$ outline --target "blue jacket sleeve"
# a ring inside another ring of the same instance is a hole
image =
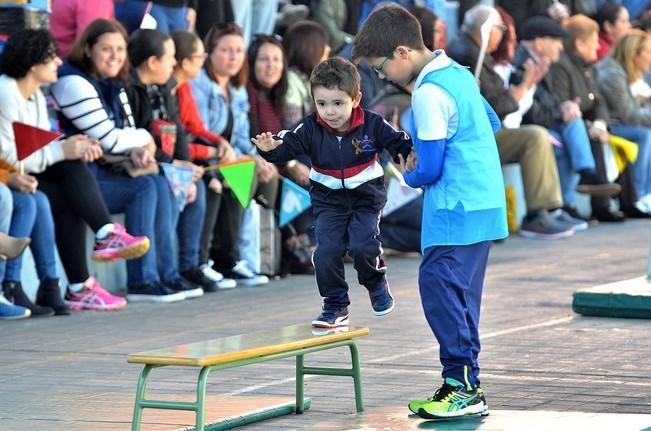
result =
[[[501,128],[501,122],[499,118],[494,110],[486,100],[482,97],[482,100],[492,128],[494,133],[497,133]]]
[[[284,130],[275,135],[273,139],[278,139],[283,141],[283,143],[271,151],[267,152],[258,149],[259,154],[266,160],[273,163],[283,163],[294,159],[300,155],[306,154],[310,156],[310,140],[312,133],[308,121],[304,120],[296,125],[290,130]]]
[[[441,140],[423,141],[418,145],[418,161],[416,167],[412,171],[403,173],[405,181],[410,187],[415,188],[433,184],[440,176],[442,172],[446,139],[439,139]]]
[[[413,145],[412,139],[410,137],[405,131],[397,130],[382,118],[379,123],[380,124],[378,133],[379,141],[383,149],[385,149],[389,152],[396,163],[398,162],[398,154],[402,154],[405,160]]]

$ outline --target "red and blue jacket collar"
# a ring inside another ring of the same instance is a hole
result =
[[[317,123],[329,132],[337,136],[345,136],[350,133],[356,128],[364,124],[364,110],[359,106],[358,106],[352,110],[351,122],[350,127],[344,132],[337,131],[331,127],[319,116],[318,111],[316,114],[317,119]]]

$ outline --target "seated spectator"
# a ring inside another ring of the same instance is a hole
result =
[[[199,76],[191,82],[192,92],[196,100],[199,112],[204,123],[209,130],[222,136],[230,142],[234,149],[237,157],[247,156],[256,158],[256,177],[263,183],[270,181],[277,173],[274,166],[259,157],[249,137],[249,104],[245,85],[249,74],[243,35],[238,26],[232,23],[214,26],[206,37],[205,45],[208,56]],[[216,219],[214,226],[206,222],[202,236],[201,261],[206,263],[209,253],[214,263],[214,269],[242,285],[256,285],[267,284],[269,280],[266,276],[255,274],[240,257],[239,234],[243,216],[243,208],[229,187],[223,187],[222,193],[217,193],[212,189],[208,190],[206,220]]]
[[[502,163],[519,163],[521,167],[527,211],[520,228],[521,235],[532,238],[544,238],[551,239],[567,237],[574,233],[574,228],[571,224],[554,218],[551,213],[555,210],[563,206],[557,168],[548,132],[543,127],[532,125],[525,125],[515,128],[503,128],[495,134]],[[459,36],[448,45],[449,55],[459,63],[468,66],[474,71],[476,67],[482,67],[479,77],[481,93],[502,120],[509,114],[518,110],[518,103],[544,75],[545,69],[540,66],[531,66],[525,75],[522,83],[505,88],[503,80],[495,70],[492,55],[496,50],[506,30],[498,13],[493,7],[478,4],[466,14]],[[491,14],[495,14],[496,23],[491,30],[485,58],[482,65],[477,65],[481,40],[480,27]]]
[[[547,128],[560,144],[554,146],[564,203],[563,210],[571,217],[576,220],[575,229],[582,230],[587,228],[587,224],[581,218],[576,210],[576,191],[593,195],[613,196],[621,191],[621,187],[616,184],[603,183],[596,173],[596,164],[592,153],[590,139],[584,122],[579,114],[581,110],[575,100],[565,100],[559,105],[556,98],[551,74],[547,73],[535,88],[531,106],[524,114],[523,121],[530,124],[536,124]],[[528,62],[544,62],[551,64],[558,60],[563,49],[563,39],[569,35],[558,23],[550,18],[541,16],[528,19],[523,28],[523,39],[517,48],[514,63],[516,70],[513,80],[520,80],[520,74],[526,69]],[[578,177],[578,188],[575,177]]]
[[[93,161],[103,153],[97,142],[77,133],[75,136],[53,142],[38,150],[23,161],[24,172],[32,175],[20,176],[26,183],[35,184],[48,196],[53,209],[54,223],[59,253],[70,284],[66,293],[66,301],[72,309],[111,310],[122,308],[126,303],[124,299],[110,294],[90,275],[87,265],[86,234],[87,224],[95,234],[94,260],[109,261],[121,258],[133,259],[142,256],[150,248],[147,236],[130,236],[121,225],[112,223],[104,201],[94,178],[85,162]],[[57,70],[62,61],[56,56],[55,44],[51,35],[45,30],[26,30],[13,35],[8,41],[0,58],[0,67],[4,75],[0,77],[0,96],[4,107],[0,114],[0,157],[15,166],[17,162],[16,144],[12,124],[16,121],[44,129],[50,128],[45,98],[39,87],[45,84],[51,84],[57,80]],[[61,302],[58,282],[50,281],[43,288],[41,294],[37,296],[37,303],[51,306],[60,314],[68,312]]]
[[[603,95],[607,105],[611,121],[611,128],[615,134],[621,134],[623,130],[630,132],[636,131],[639,151],[637,158],[633,166],[633,171],[635,186],[639,199],[634,203],[635,207],[645,213],[651,214],[651,141],[649,136],[651,124],[651,106],[647,103],[650,91],[646,91],[647,96],[635,97],[633,90],[636,85],[645,85],[643,78],[651,66],[651,36],[644,32],[634,31],[620,39],[611,50],[611,54],[603,59],[597,66],[597,84]]]
[[[166,180],[156,182],[161,185],[158,191],[159,205],[166,205],[171,224],[166,226],[160,222],[156,223],[156,242],[159,251],[157,256],[159,273],[163,282],[176,291],[182,291],[187,299],[203,295],[203,288],[208,291],[216,291],[214,283],[197,276],[201,274],[199,267],[199,242],[206,210],[205,201],[205,186],[200,180],[203,175],[203,169],[189,161],[188,136],[179,118],[178,100],[172,92],[177,83],[170,79],[176,62],[174,43],[169,34],[153,29],[142,29],[135,32],[127,45],[132,74],[126,94],[133,109],[134,124],[149,131],[155,138],[157,147],[156,158],[157,162],[171,163],[192,169],[193,180],[188,189],[187,201],[179,215],[179,206]],[[165,122],[175,128],[167,142],[163,142],[162,131],[157,131],[157,122]],[[177,232],[178,244],[178,262],[174,258],[174,238],[171,232]],[[182,278],[178,271],[205,283],[198,287],[193,281]]]
[[[561,23],[572,15],[577,14],[592,15],[596,13],[597,9],[597,0],[537,0],[533,1],[511,0],[496,0],[495,5],[503,8],[508,11],[513,18],[519,40],[522,36],[522,27],[528,18],[535,16],[546,16],[551,18],[559,23]]]
[[[59,80],[50,88],[59,108],[58,116],[63,133],[72,134],[82,131],[88,136],[99,141],[105,154],[98,162],[89,165],[96,179],[110,213],[125,213],[125,223],[128,230],[151,239],[151,248],[144,256],[127,262],[127,300],[134,301],[171,302],[184,299],[185,295],[162,283],[157,266],[156,225],[170,226],[172,217],[164,200],[159,198],[158,190],[168,186],[164,178],[157,174],[158,170],[154,156],[156,148],[153,138],[147,130],[136,128],[129,103],[122,83],[127,77],[127,40],[126,31],[117,21],[101,19],[92,22],[75,43],[67,60],[59,72]]]
[[[617,43],[620,39],[630,31],[631,27],[630,19],[628,9],[622,5],[612,2],[605,2],[599,9],[595,16],[595,19],[599,26],[599,45],[597,53],[599,60],[606,56],[613,45]]]
[[[78,38],[89,23],[99,18],[113,18],[114,14],[114,0],[96,0],[92,2],[84,0],[56,0],[52,3],[52,12],[50,16],[50,29],[57,43],[59,55],[63,58],[67,55],[74,41]]]
[[[333,53],[338,53],[347,45],[352,44],[353,36],[345,31],[344,28],[347,22],[347,6],[345,0],[318,0],[314,8],[313,19],[322,25],[328,34],[329,44]]]
[[[606,100],[602,96],[593,77],[591,66],[596,62],[599,43],[598,36],[599,27],[595,21],[583,15],[575,15],[568,20],[566,27],[569,35],[565,40],[565,48],[558,61],[552,64],[550,71],[554,85],[554,94],[557,101],[576,101],[578,106],[577,114],[586,122],[588,133],[591,139],[597,175],[604,183],[607,178],[603,148],[610,143],[610,133],[616,134],[639,144],[640,138],[636,131],[620,127],[610,121]],[[619,184],[623,187],[619,196],[620,208],[628,215],[635,217],[645,217],[644,213],[636,209],[634,205],[638,198],[631,170],[627,169],[620,174]],[[592,196],[592,216],[600,221],[622,221],[626,216],[620,211],[611,211],[610,206],[610,198],[603,196]]]
[[[445,30],[445,21],[441,19],[429,8],[422,6],[415,6],[409,10],[414,15],[421,25],[421,32],[425,45],[429,50],[434,51],[437,49],[445,49],[446,43],[444,36]]]
[[[210,131],[206,128],[200,115],[190,85],[190,81],[198,76],[207,56],[203,44],[196,34],[188,32],[175,32],[171,35],[174,42],[176,63],[173,74],[176,85],[175,89],[179,108],[179,118],[188,133],[194,137],[195,143],[190,144],[190,154],[192,159],[213,160],[218,163],[228,163],[235,160],[235,154],[229,142],[219,135]],[[184,277],[201,285],[206,284],[205,278],[221,289],[234,288],[236,284],[235,280],[226,278],[221,274],[213,269],[211,261],[200,252],[199,261],[201,274],[184,274]],[[222,192],[222,184],[213,171],[204,173],[203,180],[208,189],[220,196]],[[207,211],[200,225],[207,224],[211,226],[215,225],[216,212],[210,212],[211,219],[206,219]]]
[[[285,103],[285,113],[282,128],[289,128],[306,115],[315,110],[309,87],[309,77],[314,67],[322,61],[330,56],[331,49],[328,43],[328,37],[326,32],[320,24],[310,21],[299,21],[290,27],[285,34],[283,41],[283,45],[289,68],[288,75],[288,88]]]
[[[12,238],[5,234],[9,231],[13,210],[13,203],[12,194],[9,188],[5,185],[8,180],[9,172],[12,166],[5,162],[0,162],[0,235],[4,238]],[[29,308],[15,304],[9,301],[0,289],[0,320],[13,320],[27,318],[31,316],[31,311]],[[4,280],[6,259],[16,257],[21,253],[14,253],[10,256],[7,256],[8,253],[1,253],[5,258],[0,260],[0,280]]]

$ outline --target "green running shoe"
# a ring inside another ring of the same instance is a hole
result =
[[[434,399],[434,395],[425,399],[413,400],[409,402],[408,407],[411,412],[418,415],[418,410],[426,404],[431,403]],[[489,412],[485,396],[484,391],[481,387],[476,388],[480,401],[481,400],[485,407],[485,411],[481,412],[481,416],[488,416]]]
[[[478,414],[484,413],[488,408],[484,401],[482,401],[483,392],[480,394],[477,388],[468,389],[463,383],[451,378],[446,378],[442,387],[437,390],[429,403],[421,405],[417,412],[419,416],[426,419],[436,419],[447,418]]]

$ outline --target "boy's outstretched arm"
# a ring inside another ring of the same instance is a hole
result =
[[[283,163],[293,159],[302,154],[309,154],[308,149],[304,143],[308,141],[309,133],[304,126],[302,122],[292,130],[284,130],[275,135],[269,132],[262,133],[251,139],[258,149],[261,156],[266,160],[273,163]]]
[[[435,183],[442,173],[446,139],[439,139],[441,140],[421,141],[419,146],[418,157],[416,167],[412,170],[404,173],[404,180],[410,187],[415,188],[429,185]]]
[[[256,137],[251,139],[251,140],[261,152],[269,152],[273,150],[283,143],[283,141],[278,139],[274,139],[273,133],[269,132],[263,132],[263,133],[256,135]]]
[[[380,127],[381,129],[379,133],[379,142],[382,146],[385,149],[389,152],[396,163],[398,162],[398,155],[401,154],[405,160],[413,147],[413,142],[409,135],[404,131],[397,129],[387,121],[383,120]]]

